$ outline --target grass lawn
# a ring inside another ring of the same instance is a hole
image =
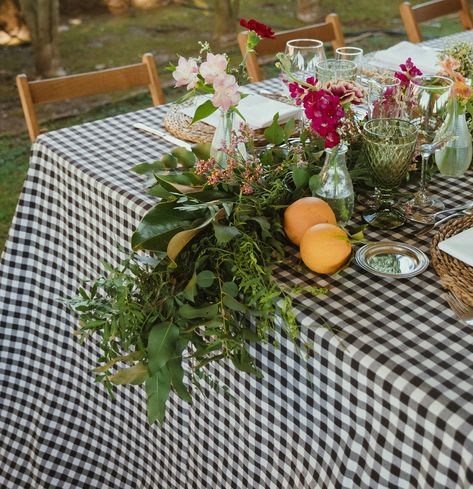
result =
[[[156,57],[161,78],[165,84],[170,84],[170,75],[164,70],[169,61],[175,61],[177,54],[189,55],[198,53],[197,40],[211,40],[213,21],[213,11],[204,7],[213,2],[195,1],[183,6],[169,6],[147,11],[132,11],[120,16],[105,14],[80,17],[81,23],[77,25],[71,24],[67,18],[62,19],[63,31],[60,36],[60,47],[63,66],[68,73],[76,73],[137,62],[143,52],[152,52]],[[30,144],[23,127],[23,120],[14,82],[14,76],[22,71],[31,74],[31,47],[2,48],[0,51],[0,200],[0,251],[4,244],[27,169]],[[348,41],[352,36],[358,39],[355,44],[369,51],[386,47],[400,41],[403,29],[398,13],[399,2],[394,0],[374,2],[370,0],[322,0],[322,6],[325,14],[335,11],[339,13]],[[294,16],[293,1],[241,0],[240,17],[258,19],[270,25],[277,31],[303,25]],[[88,110],[87,105],[81,104],[81,115],[62,118],[46,125],[52,129],[110,116],[150,106],[148,95],[136,95],[128,99],[116,101],[105,106]],[[438,37],[459,30],[458,22],[451,19],[432,23],[423,29],[426,36]],[[47,120],[57,118],[58,114],[48,109],[40,113],[40,118]],[[234,57],[239,58],[238,48],[234,45],[224,50]],[[166,89],[168,101],[175,96],[171,89]],[[365,37],[357,35],[364,31],[376,32]],[[379,30],[398,31],[390,34]],[[267,74],[275,73],[268,68]]]

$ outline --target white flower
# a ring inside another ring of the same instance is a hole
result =
[[[215,55],[211,53],[207,53],[207,57],[205,62],[201,64],[200,69],[200,73],[204,79],[206,83],[210,84],[214,82],[215,79],[224,76],[226,73],[226,69],[228,64],[228,60],[225,55],[219,54]]]
[[[176,82],[175,87],[187,85],[187,89],[189,90],[194,88],[198,80],[197,75],[199,70],[196,58],[191,58],[187,59],[181,56],[178,61],[178,65],[172,75]]]
[[[224,75],[215,79],[213,83],[214,90],[215,92],[212,99],[213,106],[227,110],[232,106],[237,105],[241,98],[240,94],[238,91],[239,87],[234,76],[232,75],[224,74]]]

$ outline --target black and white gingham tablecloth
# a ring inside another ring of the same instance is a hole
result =
[[[220,382],[228,385],[236,400],[228,399],[209,390],[207,397],[196,392],[193,406],[172,397],[164,427],[147,426],[144,390],[139,386],[120,388],[113,402],[91,373],[99,349],[92,341],[82,347],[74,335],[76,320],[59,300],[74,294],[81,280],[99,275],[102,260],[116,265],[121,256],[117,245],[128,246],[130,234],[153,201],[143,193],[144,180],[128,170],[137,163],[157,159],[174,145],[132,129],[136,121],[160,127],[167,107],[158,107],[49,133],[33,145],[29,172],[2,258],[0,273],[1,400],[0,483],[1,488],[219,489],[408,488],[468,488],[473,486],[473,331],[457,321],[444,300],[434,269],[408,280],[387,280],[371,276],[353,264],[337,278],[326,279],[285,268],[277,269],[282,281],[330,286],[330,295],[318,298],[301,297],[298,313],[304,337],[317,343],[317,356],[304,361],[284,337],[278,350],[265,345],[254,352],[266,378],[260,381],[223,365],[212,372]],[[430,189],[452,206],[473,198],[472,172],[459,179],[436,178]],[[392,239],[412,244],[427,252],[430,238],[418,236],[419,226],[410,224],[395,233],[368,231],[369,240]],[[343,335],[335,335],[319,325],[326,322],[342,328]],[[264,82],[264,89],[279,90],[278,82]]]

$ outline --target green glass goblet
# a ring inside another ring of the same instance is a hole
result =
[[[363,141],[363,154],[376,184],[378,200],[376,208],[367,210],[363,215],[364,220],[373,226],[382,229],[394,229],[404,224],[406,217],[400,209],[394,207],[396,200],[393,193],[400,185],[404,179],[412,159],[416,146],[418,130],[415,125],[405,120],[388,118],[371,119],[364,124],[362,133]]]

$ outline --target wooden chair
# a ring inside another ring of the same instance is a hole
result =
[[[40,132],[35,109],[35,105],[88,96],[130,89],[135,87],[148,86],[154,105],[162,104],[165,100],[156,68],[154,56],[150,52],[143,55],[141,63],[122,67],[81,74],[36,81],[29,81],[26,75],[22,74],[17,76],[16,81],[30,139],[33,143]]]
[[[341,24],[337,14],[329,14],[326,18],[324,23],[317,24],[309,26],[280,32],[276,33],[274,39],[269,39],[265,38],[260,41],[254,52],[247,55],[247,69],[250,80],[253,82],[261,81],[263,78],[258,60],[258,56],[264,56],[273,55],[284,50],[287,41],[300,38],[313,39],[317,39],[326,42],[331,42],[334,49],[344,46],[344,38]],[[237,37],[239,46],[243,56],[246,51],[246,47],[248,31],[244,31],[239,33]]]
[[[434,0],[414,6],[407,2],[402,3],[400,7],[400,13],[409,41],[417,44],[423,40],[418,24],[422,22],[454,13],[459,13],[460,19],[463,26],[464,30],[473,29],[473,20],[469,9],[468,0]]]

